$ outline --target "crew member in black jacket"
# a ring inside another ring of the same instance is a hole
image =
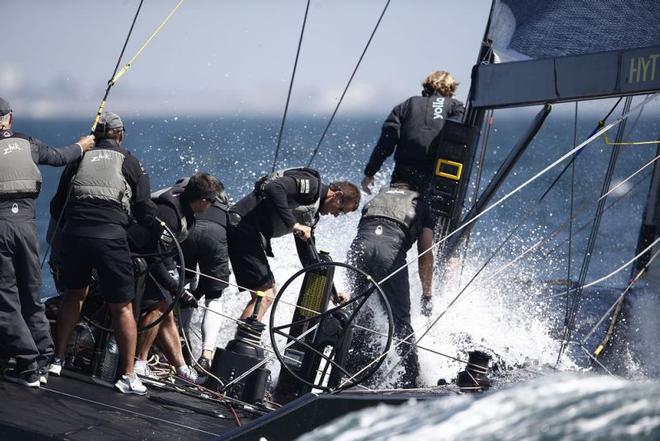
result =
[[[0,179],[0,347],[4,357],[15,357],[16,367],[4,374],[7,380],[32,387],[37,387],[47,380],[47,365],[53,353],[53,343],[40,295],[41,275],[35,217],[35,202],[41,187],[41,174],[36,164],[63,166],[80,158],[84,151],[91,149],[94,144],[94,136],[82,137],[77,143],[60,149],[54,149],[34,138],[12,131],[13,113],[7,101],[0,98]]]
[[[207,211],[222,191],[219,181],[207,173],[199,172],[158,195],[154,199],[158,209],[158,218],[175,234],[177,242],[184,243],[195,224],[195,215]],[[146,363],[151,347],[155,340],[171,365],[175,368],[177,376],[187,382],[202,384],[206,379],[198,376],[196,370],[187,365],[183,355],[178,330],[171,310],[160,323],[148,329],[140,335],[137,348],[137,359],[135,369],[138,374],[144,376],[150,376],[149,368]],[[142,315],[140,321],[142,326],[160,319],[177,293],[178,281],[171,275],[176,273],[176,262],[171,258],[155,257],[150,265],[150,271],[142,301]],[[158,253],[167,253],[172,250],[173,245],[171,236],[162,227],[157,235],[158,239],[150,245]]]
[[[203,373],[209,371],[216,346],[216,340],[222,324],[221,309],[221,298],[231,274],[229,263],[227,238],[228,210],[228,198],[224,190],[220,196],[206,212],[200,213],[195,216],[195,225],[182,246],[187,270],[187,280],[191,280],[193,286],[192,294],[197,301],[204,297],[205,308],[201,329],[202,343],[202,353],[197,363]],[[193,278],[198,267],[200,274],[195,286]]]
[[[380,137],[365,168],[362,189],[370,195],[375,175],[380,169],[384,161],[393,153],[395,166],[391,178],[391,182],[403,182],[424,195],[433,177],[435,155],[434,142],[441,132],[447,119],[461,121],[464,113],[464,105],[453,97],[458,84],[447,71],[434,71],[423,82],[422,96],[414,96],[394,107],[383,125]]]
[[[255,185],[255,190],[230,208],[228,233],[229,255],[238,285],[242,288],[252,291],[252,298],[241,315],[242,319],[249,317],[253,313],[257,290],[264,293],[260,309],[256,317],[260,320],[272,302],[276,291],[275,280],[268,263],[267,256],[273,256],[270,244],[271,239],[293,233],[300,239],[308,241],[312,236],[312,229],[316,224],[320,215],[330,215],[337,216],[355,211],[359,207],[360,195],[359,189],[352,183],[345,181],[323,184],[318,171],[307,168],[294,168],[275,172],[261,178]]]
[[[61,258],[62,256],[61,280],[66,293],[58,313],[55,357],[49,371],[58,376],[61,371],[67,343],[79,318],[82,306],[88,292],[92,268],[96,268],[102,293],[113,317],[113,325],[121,359],[120,371],[122,375],[114,386],[122,393],[143,394],[147,391],[133,371],[137,336],[136,325],[131,302],[135,295],[133,266],[130,255],[126,230],[131,220],[151,229],[155,222],[156,208],[150,197],[150,186],[148,176],[137,159],[122,147],[124,136],[124,126],[119,116],[107,111],[102,116],[96,129],[97,142],[95,148],[85,155],[80,163],[67,166],[61,178],[57,192],[51,203],[51,214],[55,220],[63,217]]]

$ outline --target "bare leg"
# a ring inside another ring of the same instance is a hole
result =
[[[153,327],[140,334],[137,346],[137,356],[138,360],[147,360],[149,351],[159,332],[162,322],[160,324]],[[164,302],[161,302],[157,308],[144,314],[140,320],[141,325],[152,323],[161,317],[163,313]]]
[[[88,292],[88,287],[74,290],[66,290],[64,296],[63,300],[58,312],[56,328],[55,355],[57,357],[63,359],[66,351],[67,344],[75,327],[78,322],[83,304]]]
[[[113,317],[113,324],[115,332],[115,336],[119,349],[121,362],[120,369],[123,374],[129,375],[133,374],[134,361],[135,357],[137,338],[137,328],[133,312],[132,303],[108,304]]]
[[[257,320],[261,321],[264,315],[267,311],[272,303],[277,291],[274,285],[270,285],[257,289],[263,291],[265,295],[261,298],[261,302],[257,316]],[[250,301],[246,306],[243,312],[240,317],[240,319],[245,319],[251,316],[253,313],[257,297],[254,293],[250,293],[252,297]]]
[[[182,351],[179,333],[172,313],[171,311],[161,324],[157,338],[158,346],[168,360],[170,364],[176,368],[180,368],[186,366],[186,363]]]

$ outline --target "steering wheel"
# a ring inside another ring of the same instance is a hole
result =
[[[367,273],[352,265],[340,262],[328,261],[313,264],[297,272],[286,281],[274,299],[269,322],[269,330],[272,348],[283,368],[299,381],[314,388],[329,392],[338,391],[358,385],[373,375],[383,363],[392,343],[393,331],[393,318],[390,305],[381,287]],[[354,282],[355,287],[360,286],[360,291],[345,303],[322,312],[296,305],[295,308],[301,308],[313,316],[276,326],[275,321],[279,305],[288,303],[282,300],[290,285],[299,277],[313,271],[325,270],[331,267],[344,268]],[[368,355],[372,357],[368,363],[353,363],[351,371],[334,360],[338,346],[348,346],[352,332],[348,332],[352,324],[358,325],[371,305],[366,305],[374,293],[384,311],[387,322],[387,332],[375,331],[359,325],[360,329],[385,337],[385,342],[380,341],[380,348]],[[341,310],[347,318],[336,345],[329,354],[312,346],[306,331],[298,336],[291,335],[291,328],[306,324],[311,327],[321,323],[324,318],[337,313]],[[284,349],[295,343],[312,352],[326,362],[319,375],[312,379],[304,378],[286,362],[287,355],[280,348],[276,336],[285,337],[288,342]],[[336,387],[327,386],[329,379],[342,377],[347,378]],[[328,367],[333,367],[332,372],[328,373]]]

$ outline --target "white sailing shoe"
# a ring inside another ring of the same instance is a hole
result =
[[[116,382],[114,386],[118,390],[122,393],[129,394],[146,395],[147,389],[142,383],[138,376],[134,374],[130,375],[122,375],[120,379]]]
[[[175,383],[181,385],[189,385],[191,384],[200,385],[205,383],[207,379],[207,376],[203,376],[198,373],[195,369],[189,366],[185,365],[176,369]]]
[[[140,360],[136,360],[134,364],[134,372],[139,376],[145,378],[153,379],[157,379],[156,375],[152,371],[149,365],[146,361]]]

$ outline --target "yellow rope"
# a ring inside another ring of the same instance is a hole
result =
[[[110,82],[113,84],[121,78],[128,70],[137,57],[139,56],[146,47],[161,30],[164,26],[183,3],[186,0],[180,0],[174,8],[150,36],[136,53],[126,64],[113,78]]]
[[[660,140],[650,141],[641,141],[631,142],[633,141],[625,142],[614,142],[610,141],[607,135],[607,132],[604,132],[602,136],[603,140],[606,145],[643,145],[656,144],[660,143]],[[600,121],[599,126],[603,126],[604,125],[604,121]]]
[[[149,37],[135,54],[114,76],[108,83],[108,90],[126,73],[133,63],[161,30],[183,3],[186,0],[180,0],[177,4],[161,23],[159,25]],[[93,123],[91,132],[93,133],[100,120],[102,114],[106,103],[105,99],[101,101],[94,123]]]

